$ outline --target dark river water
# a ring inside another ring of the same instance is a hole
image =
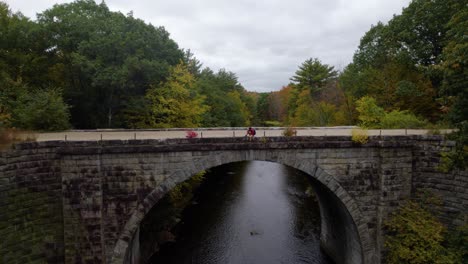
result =
[[[150,263],[244,264],[305,263],[333,263],[320,249],[319,235],[320,223],[319,209],[308,180],[306,176],[298,171],[275,163],[255,161],[230,164],[211,169],[207,175],[207,179],[202,185],[197,193],[194,203],[184,211],[182,221],[176,228],[177,242],[164,245],[158,254],[153,256]]]

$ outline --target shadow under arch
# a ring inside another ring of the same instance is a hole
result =
[[[266,161],[278,163],[301,171],[309,175],[315,183],[313,187],[316,192],[320,208],[321,224],[321,241],[322,247],[337,264],[347,263],[358,264],[368,264],[375,263],[375,250],[372,246],[369,230],[356,202],[334,177],[319,167],[315,161],[309,159],[293,158],[288,158],[274,151],[256,150],[241,151],[236,155],[224,155],[220,153],[205,156],[204,160],[196,160],[183,170],[176,171],[164,182],[150,193],[136,209],[126,224],[116,243],[111,263],[132,263],[130,251],[132,246],[132,242],[138,234],[139,225],[145,216],[160,199],[177,184],[186,180],[201,171],[229,163],[245,161]]]

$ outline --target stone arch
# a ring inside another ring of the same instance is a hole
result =
[[[298,153],[270,150],[246,150],[242,151],[211,151],[201,159],[193,159],[189,166],[181,170],[176,171],[164,182],[148,194],[141,204],[139,204],[130,218],[127,222],[115,245],[111,263],[125,263],[126,254],[131,244],[131,240],[139,227],[141,221],[154,205],[171,189],[177,184],[188,179],[198,172],[221,165],[235,162],[256,160],[274,162],[291,167],[306,173],[323,186],[322,191],[329,193],[321,196],[334,197],[340,203],[348,214],[354,225],[358,238],[360,253],[357,261],[340,260],[339,263],[360,263],[367,264],[374,263],[376,256],[367,225],[361,213],[357,203],[332,175],[329,174],[318,166],[315,160],[305,157],[302,158],[298,155],[290,155]],[[319,203],[322,216],[325,208],[324,203],[319,198]],[[324,227],[324,219],[322,218],[322,230]]]

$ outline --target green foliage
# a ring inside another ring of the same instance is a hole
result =
[[[169,200],[172,206],[176,208],[178,212],[180,218],[180,214],[184,208],[188,205],[189,201],[193,198],[195,190],[199,187],[204,179],[205,171],[199,172],[201,173],[196,174],[189,179],[175,186],[168,194]]]
[[[64,130],[70,128],[69,119],[69,108],[67,104],[65,104],[60,90],[51,88],[46,90],[36,90],[30,94],[26,94],[17,100],[21,103],[13,110],[13,120],[12,122],[13,126],[32,130],[53,131]]]
[[[381,121],[385,117],[385,112],[382,108],[378,106],[374,98],[368,96],[364,96],[356,102],[356,108],[359,114],[358,118],[360,121],[362,126],[366,128],[374,128],[378,127]]]
[[[456,263],[468,263],[468,224],[464,224],[464,225],[458,227],[454,230],[448,233],[447,238],[448,236],[448,241],[447,246],[450,252],[455,258],[457,260]]]
[[[237,91],[232,91],[227,94],[228,101],[227,110],[230,114],[230,127],[248,126],[250,125],[250,121],[251,119],[249,110],[248,110],[246,105],[241,98],[241,94]]]
[[[268,121],[264,121],[263,124],[267,127],[279,127],[283,124],[281,122],[272,120],[266,120]]]
[[[440,155],[441,156],[439,164],[437,168],[437,170],[441,172],[446,173],[450,172],[454,167],[454,161],[457,159],[455,158],[456,152],[454,151],[450,151],[452,152],[441,152]]]
[[[151,109],[150,102],[147,98],[143,97],[131,97],[128,101],[127,105],[125,109],[123,109],[123,113],[125,122],[125,126],[132,129],[144,128],[148,128],[152,126],[153,122]]]
[[[211,110],[204,113],[202,119],[202,126],[209,127],[247,126],[250,123],[255,111],[255,107],[248,107],[248,104],[252,104],[251,99],[242,86],[238,82],[236,75],[231,72],[221,70],[216,73],[207,68],[201,72],[199,77],[196,81],[195,86],[196,90],[205,97],[205,104],[209,106]]]
[[[336,108],[335,105],[322,101],[312,107],[314,108],[315,115],[313,123],[313,125],[322,126],[327,126],[334,125],[336,124],[337,116],[336,118],[337,113],[339,113]]]
[[[380,122],[380,127],[385,129],[410,128],[414,129],[419,128],[423,128],[427,126],[427,122],[419,119],[415,115],[408,111],[402,111],[394,110],[384,115]]]
[[[352,132],[352,141],[361,144],[365,144],[368,142],[369,138],[367,130],[361,129],[353,129]]]
[[[310,90],[312,95],[322,90],[326,83],[337,76],[337,72],[335,71],[333,66],[322,64],[318,58],[309,58],[301,64],[295,74],[291,79],[301,90],[304,89]]]
[[[441,152],[441,160],[438,169],[442,172],[446,173],[451,171],[455,169],[464,169],[468,167],[468,122],[464,122],[459,125],[459,130],[456,132],[449,135],[449,138],[456,141],[455,148],[449,151],[445,152]]]
[[[62,89],[64,101],[69,105],[71,124],[77,128],[93,128],[114,127],[135,128],[181,126],[244,126],[258,120],[256,116],[256,94],[247,93],[239,83],[235,74],[223,69],[214,74],[209,68],[201,70],[202,65],[190,50],[180,50],[163,27],[154,27],[132,16],[110,11],[104,2],[99,4],[91,0],[78,0],[67,4],[58,4],[39,14],[36,21],[31,21],[19,13],[13,13],[5,3],[0,3],[0,86],[2,90],[0,94],[0,125],[4,127],[23,125],[30,127],[33,117],[28,117],[23,106],[17,109],[22,103],[19,98],[26,100],[24,94],[30,94],[37,90],[47,90],[50,86]],[[174,81],[170,75],[173,68],[182,60],[192,79],[184,84],[182,80]],[[15,114],[22,118],[15,120]],[[190,87],[186,92],[188,82]],[[186,98],[180,101],[180,96]]]
[[[468,43],[466,40],[466,29],[468,26],[468,11],[466,7],[466,1],[461,1],[465,3],[465,8],[461,8],[452,18],[448,24],[449,31],[448,32],[449,40],[443,51],[443,55],[444,61],[441,66],[444,72],[443,91],[444,96],[443,101],[448,103],[449,112],[448,115],[449,120],[460,130],[457,137],[460,145],[468,145],[467,141],[468,135],[468,128],[466,123],[468,119],[468,88],[467,90],[468,81],[466,76],[468,76]],[[453,105],[449,104],[453,101]]]
[[[310,96],[310,91],[308,90],[303,90],[296,96],[297,100],[295,103],[296,107],[295,112],[294,110],[292,118],[292,123],[296,126],[308,126],[314,118],[314,113],[312,107],[312,100]]]
[[[463,38],[466,27],[466,10],[467,0],[436,0],[432,1],[416,0],[410,3],[408,7],[404,8],[402,14],[394,16],[387,24],[379,23],[371,28],[362,38],[351,64],[347,66],[340,78],[340,82],[346,91],[356,98],[367,96],[374,97],[379,105],[386,111],[401,110],[407,110],[432,122],[436,122],[451,106],[452,101],[461,103],[460,107],[452,107],[460,112],[453,111],[456,117],[466,116],[466,113],[457,114],[467,110],[468,103],[462,101],[467,97],[453,92],[457,90],[462,91],[466,85],[466,81],[463,63],[466,58],[466,42]]]
[[[385,247],[389,250],[386,259],[386,263],[391,264],[398,264],[402,263],[417,264],[444,263],[456,263],[456,257],[443,246],[444,236],[446,231],[444,226],[425,208],[420,203],[413,201],[409,201],[392,214],[390,219],[384,224],[388,231],[385,243]]]
[[[126,16],[117,12],[111,12],[104,3],[98,4],[91,0],[82,0],[66,4],[56,5],[52,8],[38,15],[38,23],[47,39],[47,49],[54,62],[52,68],[64,87],[64,96],[71,105],[72,123],[76,126],[82,128],[111,127],[122,127],[126,122],[124,115],[128,99],[134,97],[142,97],[152,84],[158,84],[167,78],[170,66],[175,65],[182,59],[183,54],[174,41],[169,38],[169,34],[161,27],[157,28],[131,16]]]
[[[425,65],[430,65],[437,64],[441,59],[441,55],[446,37],[447,29],[446,25],[457,10],[466,9],[466,0],[435,0],[431,1],[421,0],[415,0],[410,3],[408,7],[404,8],[402,14],[393,18],[389,23],[388,27],[389,33],[388,40],[394,39],[393,43],[388,44],[393,45],[392,49],[392,53],[399,53],[411,59],[414,64]]]
[[[386,129],[409,128],[422,128],[428,125],[427,121],[422,120],[417,117],[409,111],[405,110],[404,111],[394,110],[388,113],[385,112],[384,109],[378,106],[375,99],[369,96],[365,96],[360,99],[356,102],[357,106],[356,108],[359,114],[359,120],[361,121],[361,125],[366,128],[382,128]]]
[[[409,96],[413,97],[417,97],[423,95],[421,91],[419,91],[414,83],[410,81],[404,80],[397,82],[397,84],[396,95],[400,97]]]

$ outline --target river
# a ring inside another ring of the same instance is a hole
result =
[[[327,264],[333,262],[321,251],[319,238],[320,226],[320,218],[318,204],[315,200],[309,180],[306,175],[296,170],[276,163],[253,161],[229,164],[211,169],[206,175],[206,179],[197,192],[194,201],[183,213],[181,223],[176,226],[174,231],[178,241],[164,245],[158,253],[152,257],[150,263],[244,264],[307,263]]]

